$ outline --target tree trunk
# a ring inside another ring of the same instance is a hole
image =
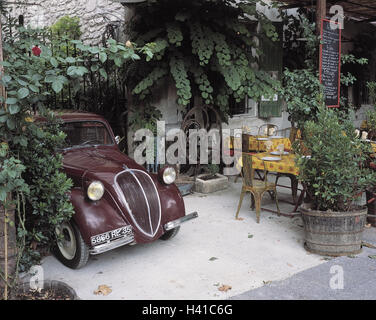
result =
[[[16,255],[17,251],[15,223],[15,213],[14,206],[10,207],[11,208],[4,207],[11,198],[9,194],[7,200],[4,204],[0,204],[0,296],[3,290],[4,291],[3,296],[6,301],[8,298],[8,285],[13,278],[16,270]],[[4,61],[3,60],[2,31],[1,15],[0,18],[0,62]],[[6,91],[4,87],[0,85],[0,96],[6,99]],[[0,64],[0,75],[3,75],[3,66]],[[4,103],[1,107],[7,110],[7,105]]]
[[[8,287],[5,283],[10,283],[14,278],[15,273],[16,269],[16,232],[14,223],[15,221],[15,211],[14,207],[8,208],[6,210],[2,204],[0,207],[0,270],[1,274],[0,281],[0,291],[3,291],[3,294],[5,301],[8,297]]]

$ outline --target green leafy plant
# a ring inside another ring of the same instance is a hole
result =
[[[375,102],[376,104],[376,81],[370,81],[368,82],[367,83],[367,87],[369,91],[369,95],[370,103],[373,104],[376,109]]]
[[[365,124],[363,128],[367,130],[368,132],[368,138],[372,140],[376,139],[376,104],[375,106],[376,98],[376,82],[372,81],[367,83],[367,87],[369,91],[369,95],[370,103],[373,104],[373,109],[367,111]]]
[[[369,169],[367,164],[371,150],[371,146],[363,142],[355,137],[355,128],[349,116],[347,119],[339,118],[338,113],[333,110],[322,105],[319,109],[317,116],[317,121],[308,121],[305,126],[304,153],[297,143],[294,147],[295,151],[298,155],[297,164],[299,168],[299,180],[306,185],[308,196],[312,202],[314,210],[331,211],[349,211],[353,209],[356,202],[364,191],[374,183],[376,176],[374,172]],[[307,151],[312,157],[302,157]]]
[[[294,128],[295,124],[300,129],[304,128],[304,123],[309,120],[316,120],[319,106],[317,99],[323,89],[319,81],[318,72],[308,68],[309,69],[303,69],[291,71],[287,69],[284,71],[283,80],[284,85],[281,91],[285,100],[287,107],[287,111],[289,114],[289,120]]]
[[[64,16],[60,18],[50,27],[53,36],[64,36],[68,39],[73,40],[78,40],[80,37],[82,33],[80,29],[80,21],[79,17],[76,17]]]
[[[318,64],[319,60],[319,51],[320,37],[316,35],[315,23],[311,23],[303,14],[299,19],[289,16],[285,17],[285,24],[286,28],[285,35],[289,40],[285,49],[295,62],[294,69],[285,68],[283,76],[283,86],[280,93],[284,97],[289,115],[289,119],[293,126],[304,129],[304,123],[309,120],[316,121],[320,106],[319,97],[323,95],[323,87],[320,83],[319,78],[319,68]],[[361,66],[368,63],[368,59],[364,58],[358,58],[351,54],[345,54],[341,56],[341,66],[356,65]],[[358,79],[350,72],[341,72],[341,86],[348,87],[355,83]],[[348,103],[347,99],[342,95],[340,101],[339,116],[346,116],[352,109],[352,105]],[[305,57],[295,58],[297,54],[303,55]],[[295,40],[300,36],[300,41]],[[296,61],[301,62],[296,65]]]
[[[293,127],[296,126],[301,129],[304,127],[304,123],[308,120],[315,120],[319,107],[318,97],[322,92],[322,87],[319,80],[318,65],[318,49],[320,40],[315,31],[315,24],[310,22],[303,14],[299,19],[289,16],[284,18],[286,28],[284,33],[287,37],[289,46],[285,45],[285,51],[294,57],[294,53],[298,53],[303,55],[300,59],[300,65],[294,64],[293,71],[286,67],[283,76],[283,86],[281,89],[281,95],[284,97],[289,115],[289,119]],[[305,41],[297,41],[295,38],[299,36]],[[293,37],[294,41],[289,39]]]
[[[22,256],[25,245],[25,230],[21,224],[25,221],[24,216],[24,211],[21,207],[21,200],[30,193],[29,187],[22,176],[26,169],[22,162],[13,155],[12,155],[6,142],[2,142],[0,145],[0,201],[4,214],[4,215],[0,221],[0,232],[9,239],[13,238],[10,232],[14,233],[15,222],[13,210],[16,208],[21,226],[17,228],[17,241],[15,244],[13,239],[8,245],[15,252],[17,252],[16,265],[16,274],[5,273],[2,269],[0,271],[1,285],[4,281],[5,286],[12,287],[16,284],[19,263]],[[3,258],[5,264],[9,265],[9,257],[6,253]],[[4,298],[7,299],[7,294],[5,290],[4,294]],[[11,210],[11,212],[6,212],[6,210]]]
[[[149,105],[144,108],[137,109],[135,110],[130,114],[128,119],[130,124],[135,130],[143,128],[149,130],[155,134],[156,134],[157,126],[157,122],[162,116],[161,111]]]
[[[218,165],[214,164],[210,164],[206,165],[206,167],[211,177],[215,177],[218,172],[219,174],[220,169]]]
[[[152,97],[152,92],[165,84],[164,80],[171,79],[175,85],[177,93],[177,103],[183,109],[195,103],[215,106],[222,114],[226,118],[229,111],[229,99],[233,98],[238,103],[247,96],[257,101],[263,95],[269,96],[274,94],[278,82],[272,79],[269,74],[258,69],[253,63],[257,64],[258,59],[255,53],[262,54],[253,37],[277,39],[277,34],[274,26],[260,11],[256,10],[256,0],[244,1],[222,0],[163,0],[159,1],[149,0],[144,3],[140,3],[135,9],[135,17],[128,28],[132,38],[140,47],[149,42],[155,43],[154,56],[143,61],[139,60],[132,63],[132,73],[128,75],[127,80],[128,85],[139,104]],[[257,19],[262,31],[258,34],[255,29],[255,21],[250,19],[250,15]]]
[[[72,182],[62,170],[62,154],[58,151],[63,148],[65,141],[65,135],[60,129],[60,123],[52,113],[47,113],[47,122],[40,124],[36,124],[32,123],[26,127],[25,132],[28,138],[28,143],[26,147],[20,147],[18,151],[20,155],[20,160],[27,165],[24,175],[25,180],[29,186],[30,192],[26,200],[27,208],[27,213],[25,225],[27,232],[26,243],[31,245],[35,252],[37,247],[49,249],[55,240],[55,227],[65,221],[69,221],[74,212],[73,207],[69,200],[69,192],[72,186]],[[27,269],[39,261],[32,258],[34,254],[26,251],[21,260],[21,271]]]

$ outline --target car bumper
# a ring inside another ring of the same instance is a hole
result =
[[[165,231],[167,231],[175,228],[181,225],[182,223],[198,217],[198,213],[197,212],[193,212],[189,214],[184,216],[184,217],[171,221],[165,224],[164,227]]]
[[[134,241],[133,237],[131,238],[122,238],[106,243],[96,246],[92,247],[89,251],[91,255],[95,255],[114,249],[124,245],[132,243]]]
[[[91,255],[95,255],[114,249],[127,244],[133,244],[134,240],[133,236],[131,237],[126,237],[111,241],[111,242],[106,243],[92,247],[89,251]],[[169,222],[164,225],[165,232],[166,231],[167,231],[175,228],[181,225],[182,223],[198,217],[198,213],[197,212],[193,212],[183,217]]]

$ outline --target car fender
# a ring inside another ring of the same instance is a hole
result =
[[[78,226],[85,243],[89,246],[91,246],[91,237],[100,234],[123,227],[130,224],[122,215],[119,214],[118,209],[113,206],[113,202],[108,201],[105,196],[99,201],[92,201],[88,199],[81,188],[75,188],[71,190],[70,199],[75,211],[73,219]]]
[[[185,206],[183,198],[178,188],[174,183],[169,185],[163,184],[165,183],[160,182],[156,174],[150,174],[153,180],[157,187],[160,199],[161,205],[162,215],[161,224],[163,225],[169,222],[185,216]]]

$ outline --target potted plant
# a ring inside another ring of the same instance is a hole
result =
[[[324,255],[335,256],[355,254],[361,251],[362,234],[366,221],[367,209],[359,204],[363,192],[375,182],[376,174],[367,166],[368,157],[371,152],[369,143],[356,138],[355,129],[349,117],[345,117],[337,111],[321,106],[318,113],[316,121],[307,121],[304,127],[305,133],[304,144],[311,156],[304,156],[298,145],[294,147],[297,154],[297,163],[300,172],[298,177],[304,186],[310,202],[302,205],[300,209],[305,229],[305,247],[308,251]]]
[[[219,166],[215,164],[208,164],[204,169],[207,173],[200,174],[196,177],[195,186],[195,191],[202,193],[210,193],[228,188],[228,177],[223,175],[219,174]]]

